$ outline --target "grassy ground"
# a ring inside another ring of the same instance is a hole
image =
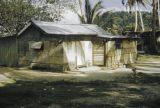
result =
[[[159,87],[160,81],[160,74],[146,74],[140,73],[135,77],[130,73],[126,73],[118,77],[112,76],[112,80],[105,80],[107,81],[98,80],[82,82],[67,81],[63,80],[58,81],[38,80],[16,80],[12,83],[9,83],[2,87],[0,87],[0,104],[1,108],[159,108],[160,104],[160,85]]]
[[[159,108],[160,104],[160,73],[154,74],[150,74],[138,73],[136,77],[131,73],[87,73],[89,74],[84,73],[74,74],[76,73],[70,74],[66,73],[62,74],[35,71],[31,71],[23,69],[4,68],[0,68],[0,75],[3,75],[7,77],[6,81],[0,81],[0,83],[4,86],[0,86],[0,108]]]
[[[138,55],[138,62],[160,62],[160,54],[159,56],[157,55],[150,55],[144,54],[146,55]]]

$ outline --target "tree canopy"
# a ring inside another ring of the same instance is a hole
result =
[[[6,35],[10,35],[18,33],[26,24],[26,23],[32,19],[47,21],[59,21],[62,17],[62,15],[65,9],[65,7],[70,6],[71,8],[73,1],[71,0],[0,0],[0,34]]]
[[[97,24],[107,31],[113,34],[121,34],[125,31],[134,31],[135,25],[135,21],[134,17],[135,17],[133,13],[123,12],[124,11],[120,12],[112,12],[106,13],[103,15],[102,16],[100,19],[99,23]],[[143,14],[144,21],[144,25],[146,30],[151,30],[152,24],[151,20],[152,18],[152,14],[148,12],[142,12]],[[140,25],[140,21],[138,24]],[[139,30],[140,32],[140,27]]]
[[[137,4],[142,4],[144,7],[145,5],[144,1],[147,1],[145,0],[122,0],[122,4],[125,5],[129,6],[130,9]],[[125,4],[125,2],[126,2],[126,3]]]

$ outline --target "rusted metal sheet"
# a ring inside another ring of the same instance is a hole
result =
[[[9,66],[16,66],[18,61],[17,60],[17,56],[18,56],[17,52],[17,48],[16,37],[10,37],[6,38],[0,39],[0,65]]]

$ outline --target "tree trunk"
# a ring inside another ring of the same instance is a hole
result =
[[[157,16],[156,18],[157,14],[156,16],[157,12],[157,8],[156,3],[157,5],[157,0],[153,0],[153,14],[152,18],[153,16],[152,21],[152,36],[150,38],[150,49],[149,50],[151,51],[148,51],[152,54],[157,54],[157,50],[156,37],[156,20]]]
[[[138,5],[138,10],[140,18],[142,31],[144,31],[144,25],[142,15],[141,11]]]
[[[158,0],[158,16],[159,26],[159,30],[160,28],[160,1]]]
[[[138,11],[137,7],[137,3],[136,2],[135,11],[135,33],[137,31],[138,25],[138,16],[137,9]]]
[[[83,16],[82,5],[82,1],[80,0],[78,1],[79,3],[81,15],[82,16]]]

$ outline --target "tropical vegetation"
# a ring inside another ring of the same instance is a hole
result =
[[[101,0],[96,3],[95,4],[92,8],[90,1],[91,0],[84,0],[84,5],[85,5],[83,10],[83,4],[82,6],[83,2],[82,0],[78,0],[79,3],[80,13],[75,10],[75,11],[79,18],[81,22],[82,23],[87,24],[91,24],[96,23],[97,24],[96,20],[97,22],[96,18],[99,17],[102,12],[102,8],[103,10],[104,8],[102,5],[102,1]]]
[[[32,19],[48,21],[58,21],[63,17],[62,15],[65,9],[64,7],[70,6],[71,8],[73,1],[71,0],[0,0],[0,35],[4,35],[2,36],[8,35],[12,35],[18,33],[27,23],[29,21]]]
[[[141,13],[140,6],[141,5],[145,6],[145,5],[144,1],[146,0],[122,0],[122,4],[126,6],[127,7],[129,7],[129,11],[133,11],[135,14],[135,27],[134,31],[136,32],[138,29],[138,12],[139,14],[141,25],[140,26],[142,31],[144,31],[144,27],[143,18]]]
[[[112,12],[106,13],[102,15],[98,24],[100,26],[107,31],[113,34],[120,35],[124,33],[126,31],[134,31],[136,25],[135,22],[135,15],[134,13],[130,13],[121,11],[122,12]],[[148,12],[141,12],[142,14],[144,24],[145,28],[145,30],[150,30],[148,31],[152,30],[152,24],[151,19],[152,21],[152,14]],[[141,24],[139,21],[138,24],[137,22],[139,29],[138,27],[137,31],[141,31],[142,29],[140,28]]]

